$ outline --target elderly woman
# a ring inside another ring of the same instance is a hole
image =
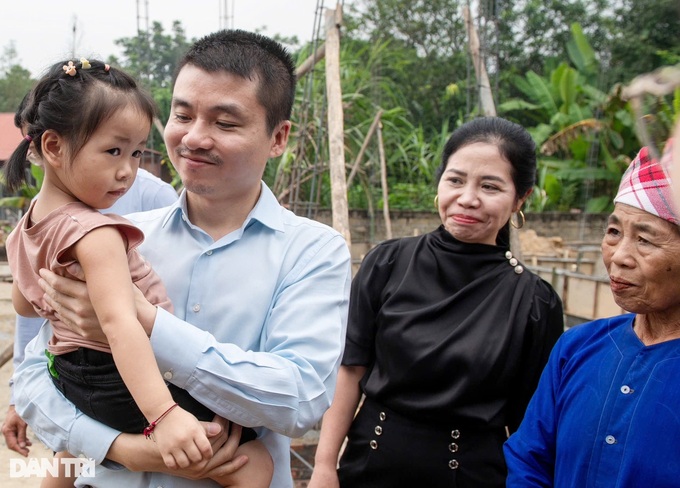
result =
[[[623,176],[602,244],[602,253],[616,303],[630,314],[595,321],[575,327],[564,334],[555,347],[519,430],[506,442],[505,451],[509,474],[507,487],[679,487],[680,482],[680,234],[678,215],[673,208],[667,164],[670,159],[670,144],[660,163],[650,158],[644,147]]]
[[[553,346],[563,330],[562,303],[552,287],[520,265],[508,250],[508,225],[514,212],[522,222],[520,208],[533,189],[536,172],[535,145],[525,128],[500,118],[479,118],[464,124],[453,133],[443,151],[436,201],[442,225],[427,235],[384,241],[366,256],[352,286],[346,347],[332,407],[324,417],[310,488],[505,487],[506,470],[502,451],[507,429],[516,430]],[[336,473],[340,448],[347,435],[348,442]],[[355,418],[362,392],[366,397]]]

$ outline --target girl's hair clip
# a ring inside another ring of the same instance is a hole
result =
[[[76,68],[74,65],[73,61],[69,61],[67,65],[63,65],[63,69],[67,75],[71,76],[72,77],[76,75]]]
[[[31,141],[32,143],[33,138],[29,135],[28,134],[24,136],[24,139],[30,143]]]
[[[86,58],[80,58],[81,65],[81,69],[82,69],[86,70],[91,68],[91,64],[89,62]]]
[[[104,66],[105,72],[109,72],[110,68],[110,65],[109,64],[105,64]]]

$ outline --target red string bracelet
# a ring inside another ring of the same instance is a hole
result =
[[[178,403],[175,403],[170,407],[161,415],[154,421],[149,424],[143,431],[144,436],[148,439],[152,436],[154,430],[158,423],[166,416],[176,407],[178,406]]]

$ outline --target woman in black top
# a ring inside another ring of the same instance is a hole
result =
[[[562,303],[551,286],[524,268],[509,252],[509,226],[513,212],[523,221],[520,208],[533,189],[536,172],[535,146],[529,134],[520,126],[500,118],[478,118],[455,130],[445,147],[440,169],[436,203],[443,225],[427,235],[385,241],[367,254],[352,285],[346,346],[334,400],[323,421],[310,488],[504,487],[506,471],[502,448],[508,434],[518,427],[551,349],[563,330]],[[338,456],[345,437],[349,438],[337,471]],[[354,417],[363,392],[365,400]]]

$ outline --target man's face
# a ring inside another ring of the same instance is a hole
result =
[[[280,156],[285,149],[290,127],[290,121],[281,122],[270,135],[266,125],[266,111],[256,97],[259,79],[248,80],[226,72],[207,72],[192,65],[186,65],[179,73],[174,88],[170,117],[165,129],[165,140],[170,158],[191,198],[206,198],[212,200],[238,200],[259,195],[260,183],[268,158]]]

